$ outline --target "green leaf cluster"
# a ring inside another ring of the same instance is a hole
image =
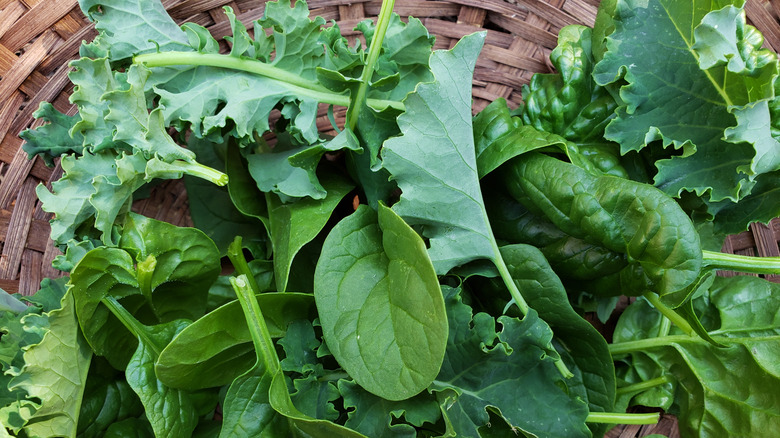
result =
[[[223,9],[233,35],[220,42],[198,23],[176,24],[158,0],[82,0],[81,7],[99,32],[72,64],[76,114],[68,117],[44,103],[35,115],[49,123],[23,133],[26,151],[62,165],[63,178],[37,190],[45,211],[53,213],[51,238],[65,252],[54,263],[70,276],[45,282],[34,298],[0,295],[0,436],[316,437],[603,436],[611,424],[656,422],[657,414],[624,413],[633,404],[661,408],[677,415],[686,434],[704,436],[755,435],[777,421],[777,289],[761,278],[715,279],[718,268],[763,273],[778,271],[778,261],[731,257],[709,251],[722,234],[780,213],[770,201],[775,176],[776,55],[759,48],[760,36],[744,22],[743,2],[604,1],[594,28],[564,27],[551,57],[556,73],[535,75],[523,92],[524,104],[511,110],[503,99],[472,115],[472,78],[486,34],[465,35],[451,50],[433,50],[433,38],[419,20],[393,14],[393,0],[384,0],[377,22],[363,21],[355,29],[366,42],[349,43],[336,25],[311,15],[305,0],[267,2],[261,19],[243,24],[228,6]],[[132,212],[132,204],[159,179],[184,179],[194,228],[179,227]],[[606,319],[620,295],[641,296],[622,315],[611,343],[585,318],[588,311]],[[324,135],[316,120],[328,116],[336,134]],[[343,126],[336,122],[334,107],[346,107]],[[655,25],[661,31],[643,35],[639,23]],[[675,49],[669,56],[654,53],[661,46]]]

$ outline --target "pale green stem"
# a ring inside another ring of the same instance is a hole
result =
[[[178,175],[185,174],[203,179],[219,186],[225,186],[228,182],[228,176],[222,172],[194,161],[174,160],[170,163],[159,160],[153,160],[148,162],[145,170],[146,174],[145,177],[147,181],[155,178],[172,179],[176,179]]]
[[[522,296],[507,267],[501,256],[498,247],[494,245],[494,249],[496,256],[494,263],[498,269],[499,273],[515,303],[524,317],[530,311],[530,307]],[[556,367],[564,378],[572,378],[574,375],[560,358],[554,361]]]
[[[617,388],[616,393],[617,395],[628,394],[640,391],[651,389],[671,382],[670,378],[666,376],[662,376],[657,378],[652,379],[623,387]]]
[[[702,252],[704,266],[711,268],[723,270],[728,270],[758,274],[780,274],[780,257],[755,257],[704,250]]]
[[[280,363],[269,332],[254,292],[249,285],[245,275],[240,275],[237,277],[230,277],[230,283],[236,293],[239,302],[245,315],[252,340],[255,348],[258,361],[263,360],[268,371],[272,376],[280,371]]]
[[[691,336],[685,335],[672,335],[663,337],[642,339],[638,340],[609,344],[609,351],[613,357],[624,354],[656,348],[667,347],[678,342],[682,342],[691,341]]]
[[[695,333],[693,329],[687,321],[675,311],[662,303],[658,295],[648,291],[642,295],[658,310],[675,325],[688,335],[692,337]]]
[[[136,278],[139,284],[139,288],[151,305],[152,287],[152,282],[157,260],[152,254],[149,254],[145,260],[137,263],[136,270]]]
[[[660,418],[660,413],[612,413],[592,412],[586,417],[586,422],[593,423],[622,424],[632,424],[636,425],[653,424],[657,424]]]
[[[377,23],[370,45],[366,65],[365,65],[360,78],[361,83],[351,103],[351,110],[348,118],[347,125],[352,131],[356,127],[361,107],[366,100],[366,96],[368,91],[369,82],[373,74],[376,63],[380,55],[383,42],[390,20],[394,6],[395,0],[383,0]]]
[[[242,236],[236,236],[234,240],[229,245],[226,254],[239,275],[245,275],[248,281],[248,284],[255,294],[260,293],[260,289],[248,264],[243,254],[242,241]]]
[[[160,356],[161,350],[157,348],[156,342],[148,336],[146,332],[141,325],[130,312],[125,309],[114,297],[108,296],[101,299],[102,303],[107,306],[114,316],[136,337],[141,338],[141,342],[153,351],[156,356]]]
[[[348,95],[334,93],[318,84],[294,74],[257,60],[218,54],[207,54],[195,52],[178,52],[172,51],[139,55],[134,58],[134,63],[144,64],[149,67],[184,66],[208,66],[243,71],[260,75],[279,83],[297,95],[310,98],[319,102],[342,106],[350,106],[350,99]],[[375,99],[367,99],[367,104],[373,108],[380,109],[390,107],[400,110],[404,110],[403,102]]]

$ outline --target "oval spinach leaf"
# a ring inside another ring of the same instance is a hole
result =
[[[380,205],[378,214],[364,205],[353,214],[337,224],[326,239],[315,273],[315,298],[325,340],[329,349],[342,367],[365,389],[388,400],[402,400],[417,394],[429,385],[439,372],[447,342],[448,326],[444,302],[436,275],[422,239],[398,216],[389,208]]]

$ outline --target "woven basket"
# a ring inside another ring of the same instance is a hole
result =
[[[0,201],[0,288],[29,295],[37,290],[42,278],[62,275],[51,267],[51,261],[59,252],[49,239],[49,215],[43,211],[35,195],[35,187],[41,182],[48,184],[62,175],[60,167],[48,168],[39,159],[29,160],[21,148],[22,141],[17,135],[21,130],[35,125],[32,115],[42,101],[51,101],[59,111],[74,115],[76,109],[68,100],[72,87],[68,79],[68,62],[77,58],[80,41],[92,39],[96,33],[93,26],[82,14],[76,0],[0,0]],[[599,0],[454,0],[450,1],[396,0],[395,12],[420,18],[431,33],[436,35],[436,48],[450,48],[460,37],[478,30],[488,29],[487,40],[478,62],[473,83],[474,111],[478,111],[501,96],[516,105],[521,101],[521,88],[535,72],[550,72],[549,53],[556,45],[559,28],[571,24],[593,25]],[[222,8],[230,5],[244,23],[261,18],[266,0],[164,0],[163,4],[176,21],[202,24],[218,39],[230,33],[230,27]],[[173,180],[157,187],[150,198],[134,203],[134,211],[179,225],[191,225],[183,184]],[[351,31],[358,22],[379,15],[381,0],[309,0],[312,13],[337,22],[347,36],[357,36]],[[729,238],[724,247],[725,252],[756,254],[761,256],[780,255],[777,242],[780,231],[780,222],[776,221],[770,226],[753,226],[750,231]],[[776,51],[780,48],[780,4],[763,0],[747,0],[746,9],[749,21],[764,33],[766,46]],[[608,437],[635,437],[658,433],[672,437],[679,436],[674,418],[666,416],[657,426],[620,426],[609,432]],[[321,114],[321,129],[331,129],[326,115]]]

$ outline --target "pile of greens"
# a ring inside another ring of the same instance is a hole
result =
[[[337,26],[310,16],[304,0],[269,2],[251,32],[225,7],[233,36],[219,42],[198,24],[176,25],[158,0],[80,0],[82,10],[95,24],[99,36],[82,46],[70,77],[78,113],[70,117],[43,103],[35,115],[49,123],[22,133],[27,153],[62,165],[63,178],[37,191],[45,211],[53,213],[51,237],[64,253],[53,262],[67,276],[44,281],[34,297],[0,295],[0,437],[250,437],[602,437],[611,425],[654,423],[659,413],[625,413],[637,404],[675,414],[684,436],[757,436],[780,422],[780,286],[755,276],[717,277],[719,268],[763,274],[780,270],[780,261],[719,254],[724,236],[780,214],[774,195],[780,175],[780,110],[777,55],[761,48],[762,36],[745,22],[744,1],[606,0],[593,27],[564,27],[551,57],[556,73],[535,75],[524,91],[524,105],[513,109],[500,99],[472,117],[472,74],[486,34],[467,35],[452,50],[432,51],[434,39],[417,19],[402,20],[385,0],[376,25],[369,20],[357,25],[366,42],[350,45]],[[132,203],[161,180],[184,178],[195,228],[182,228],[132,212]],[[610,342],[583,317],[591,311],[606,321],[621,295],[638,297],[620,316]],[[318,113],[325,108],[337,135],[327,137],[317,130]],[[345,123],[337,124],[332,110],[347,106]]]

